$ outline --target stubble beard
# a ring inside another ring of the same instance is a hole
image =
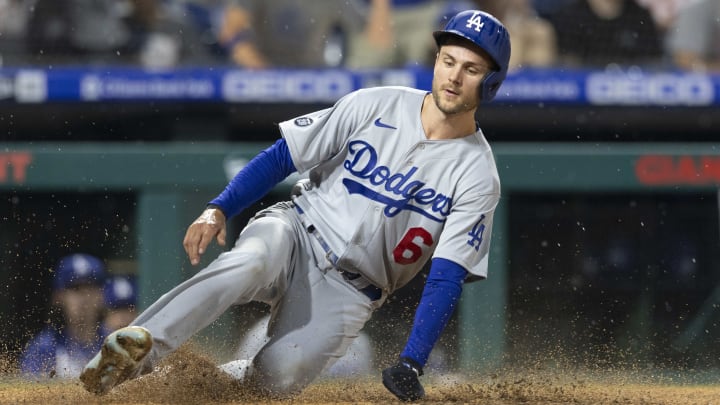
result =
[[[460,103],[454,104],[448,101],[442,99],[440,96],[441,89],[434,87],[432,93],[433,99],[438,109],[442,112],[447,115],[452,115],[461,114],[473,110],[477,107],[477,103],[463,101],[462,99]]]

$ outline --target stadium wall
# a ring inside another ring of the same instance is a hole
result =
[[[224,187],[228,179],[254,155],[268,145],[264,143],[189,142],[125,143],[62,143],[31,142],[0,144],[0,191],[9,195],[43,193],[130,193],[134,195],[135,250],[124,254],[136,262],[141,282],[141,304],[144,308],[167,290],[194,272],[182,252],[181,239],[186,227],[208,200]],[[489,278],[484,282],[467,285],[458,316],[460,367],[468,369],[499,366],[508,355],[508,315],[513,295],[511,273],[516,250],[510,229],[512,200],[528,194],[572,195],[583,194],[597,195],[598,205],[608,193],[651,196],[658,193],[713,198],[720,183],[720,144],[646,143],[638,144],[616,143],[493,143],[503,187],[503,198],[496,214]],[[676,335],[678,341],[690,341],[704,325],[715,304],[711,289],[706,289],[706,301],[701,301]],[[275,199],[283,199],[295,179],[291,178],[273,191]],[[636,321],[641,325],[653,322],[647,317]],[[209,251],[205,260],[215,255],[217,251]],[[717,235],[717,221],[711,225]]]

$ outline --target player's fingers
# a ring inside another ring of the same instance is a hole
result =
[[[199,239],[197,254],[201,255],[205,252],[207,247],[215,236],[217,235],[219,231],[216,226],[210,225],[205,225],[201,234],[200,241]]]
[[[183,242],[184,247],[190,261],[194,265],[198,264],[200,260],[200,256],[205,252],[212,239],[218,236],[218,241],[221,245],[225,245],[225,218],[221,210],[210,208],[204,211],[189,227]],[[218,235],[222,232],[222,236]]]
[[[220,246],[225,246],[226,242],[226,231],[225,227],[222,227],[218,233],[217,236],[217,241]]]
[[[197,226],[194,224],[188,228],[185,237],[183,241],[183,246],[188,257],[193,266],[199,262],[199,258],[198,249],[201,233],[197,231]]]

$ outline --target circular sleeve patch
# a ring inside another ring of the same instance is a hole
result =
[[[294,122],[296,126],[303,127],[310,125],[314,122],[313,121],[311,118],[307,117],[302,117],[295,119]]]

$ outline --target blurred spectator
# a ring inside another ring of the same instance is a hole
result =
[[[27,25],[26,46],[30,56],[30,62],[36,64],[140,65],[149,68],[163,68],[174,67],[181,63],[196,62],[202,59],[196,54],[205,50],[198,45],[193,27],[174,5],[175,1],[135,0],[35,0]]]
[[[703,72],[720,72],[720,0],[698,0],[692,2],[681,9],[674,24],[668,34],[668,52],[674,64],[681,69]]]
[[[531,2],[533,7],[540,16],[547,18],[559,10],[575,2],[577,0],[532,0]]]
[[[317,0],[305,2],[294,0],[237,0],[228,2],[224,9],[218,32],[219,43],[225,48],[230,60],[239,66],[250,68],[290,67],[299,68],[334,67],[343,65],[346,52],[347,40],[351,33],[360,28],[360,9],[355,1]]]
[[[595,68],[603,68],[612,64],[624,66],[631,65],[658,65],[662,59],[661,35],[649,11],[641,7],[633,0],[577,0],[572,4],[558,10],[549,17],[556,30],[558,42],[560,63],[565,66]]]
[[[137,282],[135,277],[131,275],[117,275],[108,278],[104,287],[104,299],[106,310],[104,321],[104,328],[111,332],[129,325],[136,318],[137,292]]]
[[[442,16],[448,14],[453,16],[456,12],[445,12],[448,7],[455,6],[455,2],[426,0],[365,0],[365,28],[352,37],[347,66],[351,68],[383,68],[402,67],[408,65],[420,65],[431,66],[436,51],[436,47],[433,37],[427,33],[427,26],[433,26],[442,27],[446,21],[441,21]],[[469,5],[463,8],[473,8]]]
[[[658,28],[663,32],[668,31],[674,22],[681,8],[694,0],[636,0],[638,4],[649,10]]]
[[[29,343],[22,355],[20,366],[23,374],[41,377],[54,377],[73,378],[78,376],[84,366],[100,348],[102,340],[108,333],[100,324],[103,311],[103,285],[105,281],[105,265],[99,258],[86,254],[79,253],[64,257],[57,264],[54,275],[52,297],[53,309],[50,314],[53,319]]]
[[[27,57],[24,39],[27,33],[27,26],[30,14],[30,2],[33,0],[0,0],[0,66],[8,66],[17,65],[25,62]]]
[[[555,65],[558,57],[556,32],[552,24],[547,20],[538,15],[529,0],[475,0],[477,7],[497,17],[506,27],[510,33],[511,45],[510,70],[515,70],[524,67],[549,67]]]
[[[36,62],[61,63],[86,63],[90,60],[127,61],[125,57],[133,52],[133,33],[127,21],[131,17],[132,11],[130,1],[96,0],[37,0],[29,22],[27,40],[28,49],[33,55]],[[138,22],[145,20],[140,18]]]

